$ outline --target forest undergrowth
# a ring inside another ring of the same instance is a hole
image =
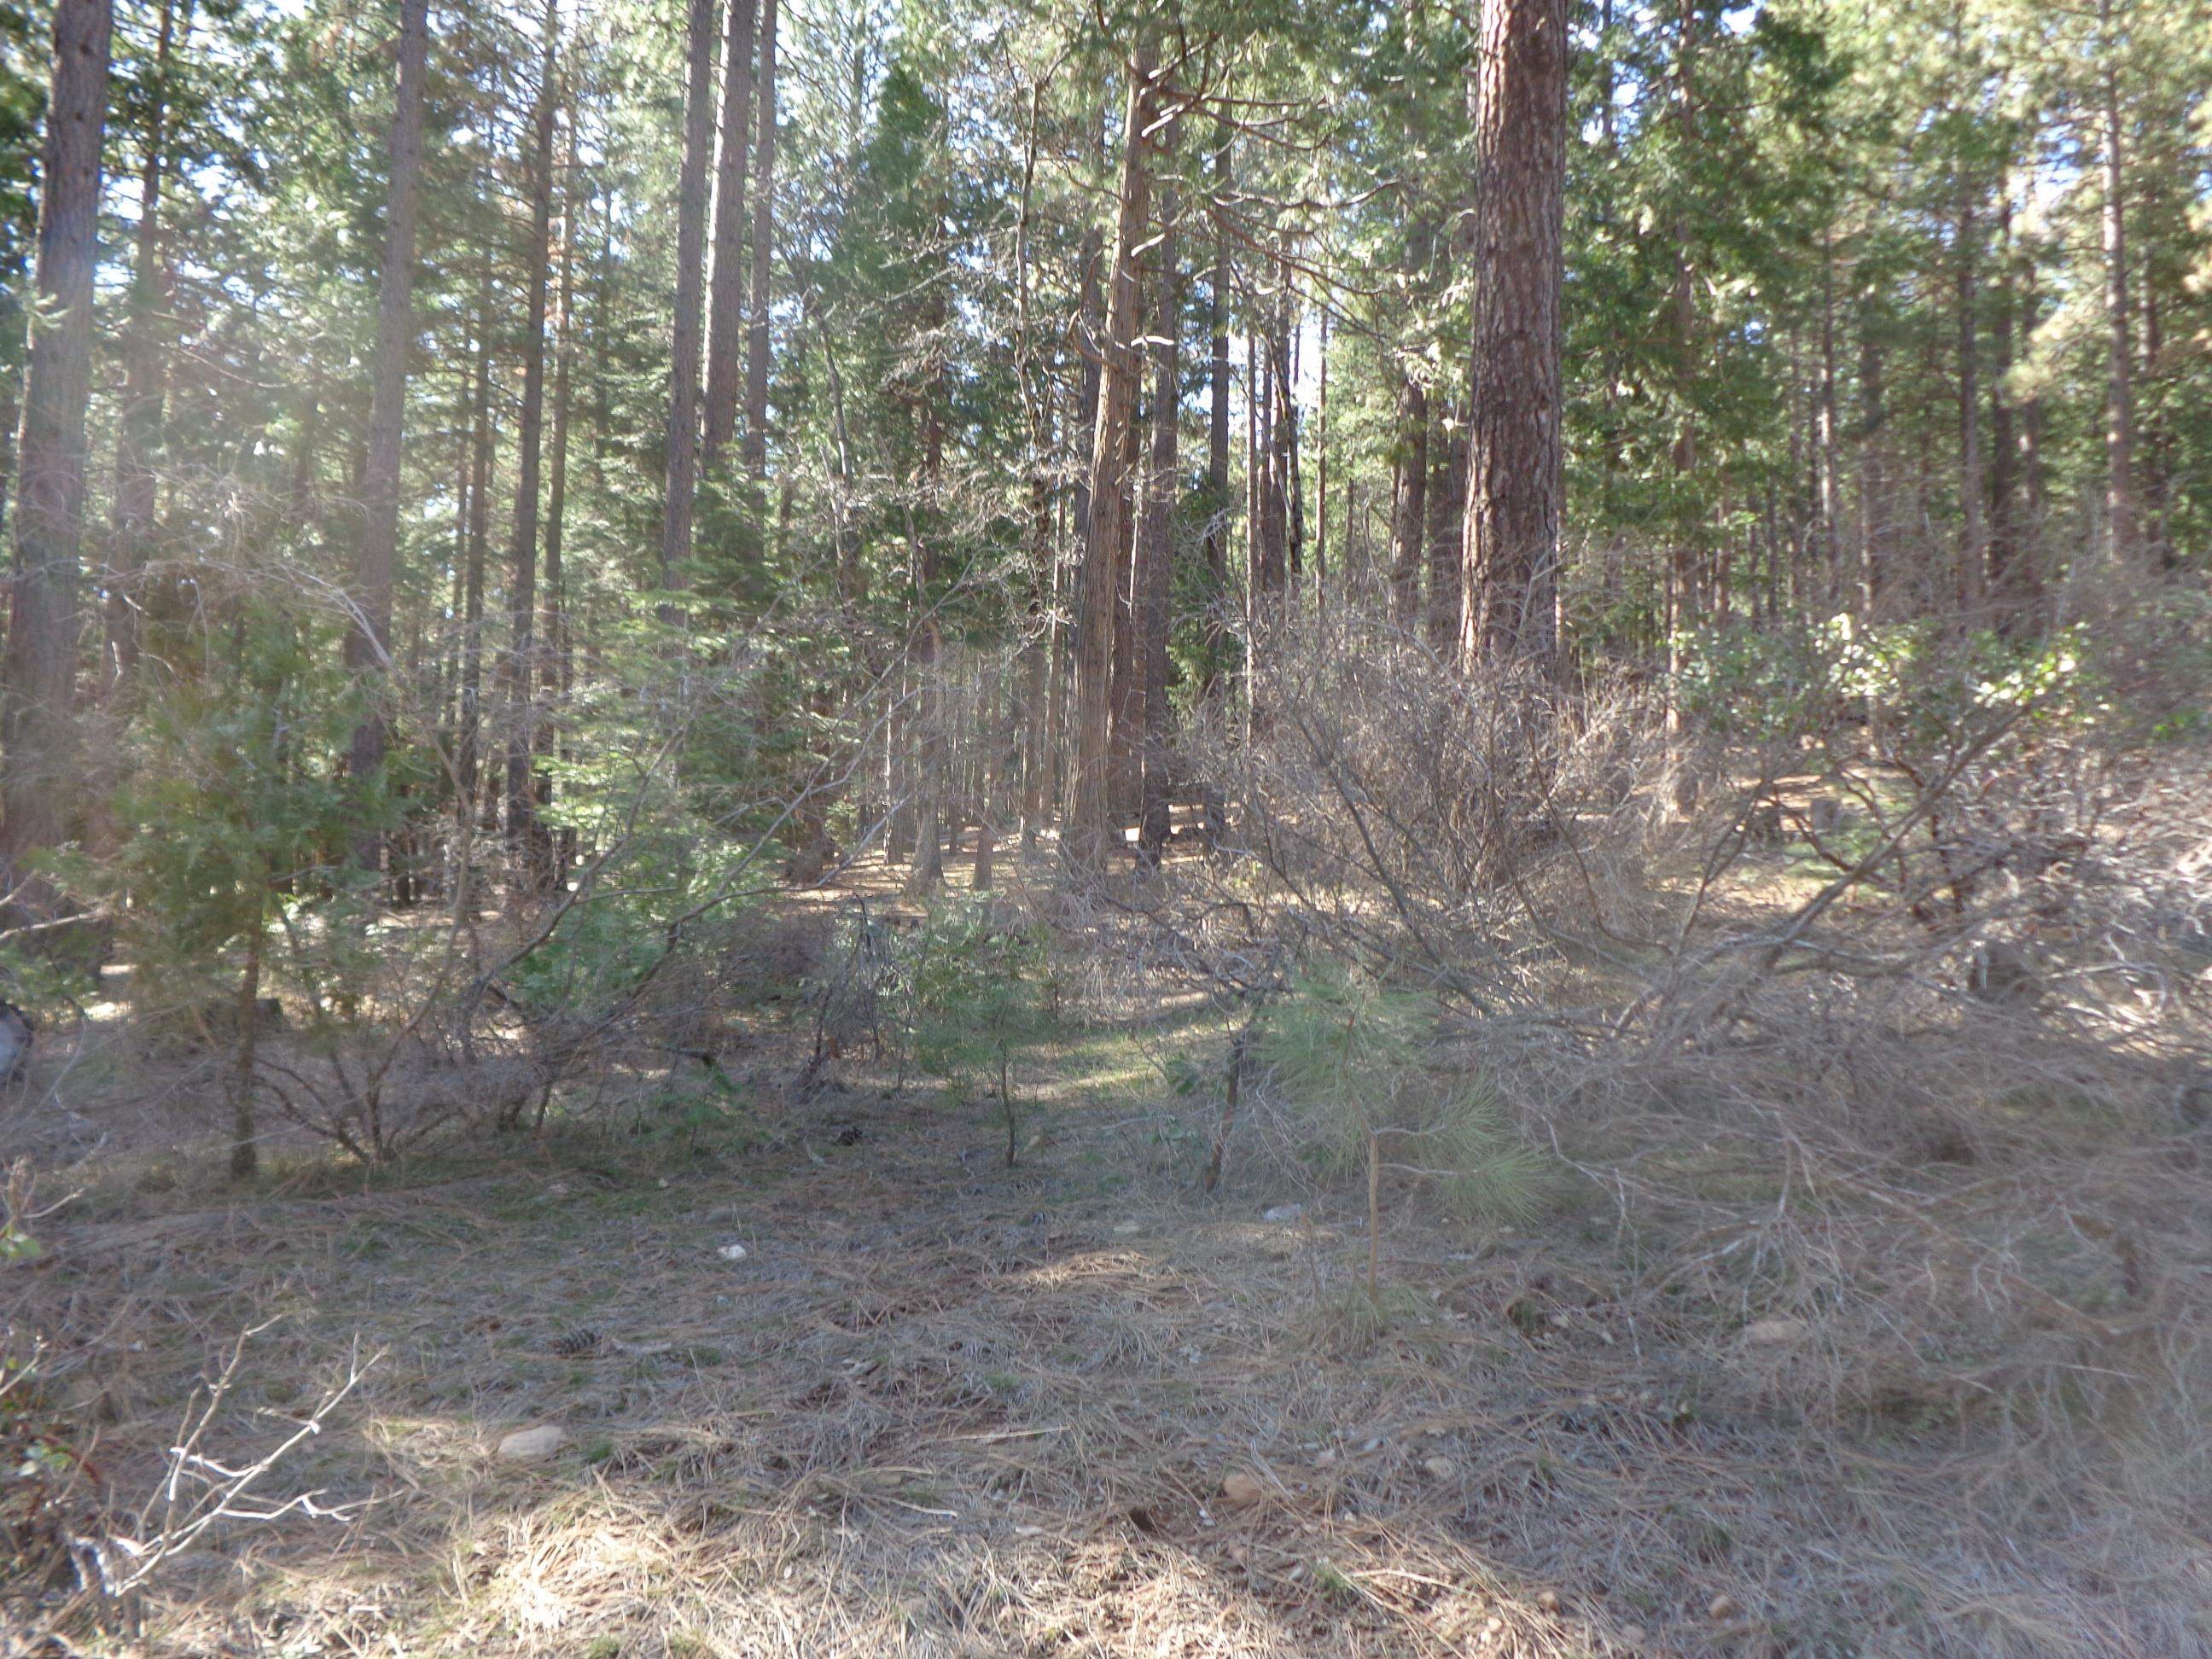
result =
[[[538,962],[535,910],[492,902],[473,942],[505,975],[443,1000],[380,1074],[385,1154],[316,1116],[336,1024],[280,1001],[252,1053],[289,1115],[261,1133],[257,1175],[221,1186],[234,1046],[161,1012],[149,976],[112,968],[10,1102],[9,1320],[11,1455],[44,1461],[39,1506],[9,1516],[19,1561],[51,1552],[9,1605],[16,1651],[628,1653],[2185,1653],[2206,1640],[2203,1183],[2205,767],[2194,738],[2068,714],[2081,679],[1891,705],[1884,726],[1676,738],[1601,694],[1557,720],[1534,687],[1448,677],[1388,632],[1280,648],[1253,699],[1269,739],[1193,745],[1224,797],[1188,804],[1158,871],[1071,880],[1048,839],[983,855],[971,830],[929,896],[872,850],[720,920],[643,972],[612,938],[623,986]]]

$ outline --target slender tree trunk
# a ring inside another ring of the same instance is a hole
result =
[[[750,324],[745,380],[745,423],[743,439],[743,459],[757,496],[750,507],[756,538],[765,534],[759,520],[763,509],[757,493],[766,469],[771,336],[769,315],[775,226],[774,173],[776,149],[776,68],[778,0],[759,0],[757,150],[751,276],[748,313]]]
[[[513,526],[509,651],[505,667],[512,720],[506,764],[507,832],[519,872],[529,885],[543,888],[547,873],[536,821],[534,705],[538,522],[545,373],[545,335],[550,276],[560,0],[547,0],[539,89],[533,112],[533,148],[531,161],[532,217],[524,350],[524,387],[518,432],[518,474]]]
[[[397,566],[400,474],[408,361],[415,334],[412,303],[417,196],[422,142],[428,0],[401,0],[396,101],[390,142],[391,157],[367,460],[362,484],[362,519],[354,577],[354,614],[346,644],[346,660],[353,672],[377,683],[378,691],[352,736],[348,769],[357,787],[365,788],[381,773],[387,741],[387,716],[380,695],[388,665],[390,624]],[[381,860],[380,836],[368,830],[356,836],[353,855],[362,870],[374,871]]]
[[[468,534],[464,562],[459,737],[455,760],[461,796],[456,804],[458,856],[465,869],[472,858],[471,846],[480,808],[480,743],[484,578],[489,542],[489,495],[493,471],[495,435],[490,388],[491,283],[488,268],[479,277],[477,297],[477,350]],[[457,884],[457,891],[466,890],[465,880]]]
[[[27,883],[21,861],[62,840],[70,802],[80,786],[74,698],[86,471],[86,413],[89,396],[102,129],[106,106],[112,19],[108,0],[57,0],[53,26],[54,60],[41,160],[41,194],[35,279],[38,313],[30,329],[18,456],[20,483],[14,525],[14,578],[4,660],[0,662],[0,887],[14,887],[33,912],[51,912],[59,897],[44,880]]]
[[[1954,227],[1955,282],[1958,337],[1958,403],[1960,474],[1961,528],[1956,597],[1965,616],[1977,620],[1987,598],[1988,541],[1981,419],[1978,332],[1979,276],[1976,244],[1979,216],[1971,180],[1962,177]]]
[[[2099,45],[2106,58],[2101,81],[2103,210],[2101,225],[2106,279],[2105,308],[2108,336],[2107,404],[2106,430],[2107,532],[2111,556],[2122,563],[2135,556],[2137,534],[2134,458],[2134,418],[2131,377],[2131,302],[2125,226],[2123,114],[2116,64],[2118,43],[2112,37],[2112,0],[2098,0]]]
[[[1169,747],[1172,730],[1168,695],[1170,610],[1176,510],[1179,491],[1180,343],[1182,292],[1176,241],[1178,206],[1175,189],[1167,185],[1160,197],[1154,331],[1154,383],[1147,487],[1136,559],[1137,627],[1143,698],[1142,766],[1139,836],[1140,858],[1157,866],[1170,833]],[[1172,157],[1178,124],[1171,120],[1160,137],[1162,160]]]
[[[699,427],[698,414],[708,163],[714,140],[714,0],[689,0],[684,144],[679,169],[676,283],[672,341],[671,391],[666,441],[665,481],[659,576],[661,589],[671,593],[688,586],[693,545]]]
[[[1149,148],[1158,106],[1152,50],[1146,45],[1131,56],[1115,244],[1109,272],[1108,318],[1090,477],[1090,522],[1077,598],[1075,750],[1065,851],[1077,868],[1103,868],[1112,836],[1109,761],[1115,562],[1128,514],[1127,449],[1140,362],[1136,347],[1141,311],[1142,263],[1150,199]]]
[[[1430,474],[1427,493],[1427,559],[1429,586],[1425,629],[1431,648],[1448,657],[1454,648],[1461,615],[1461,568],[1468,460],[1468,428],[1465,420],[1455,418],[1450,405],[1432,401],[1433,418],[1427,445]]]
[[[1204,690],[1209,698],[1218,697],[1222,688],[1216,667],[1226,647],[1224,609],[1228,595],[1227,539],[1231,506],[1231,339],[1229,331],[1229,296],[1231,280],[1231,247],[1226,228],[1217,228],[1210,292],[1211,351],[1209,373],[1208,465],[1208,514],[1204,544],[1209,611],[1206,626],[1208,677]],[[1213,188],[1217,198],[1225,202],[1232,186],[1231,140],[1226,126],[1217,126],[1212,165]]]
[[[1999,192],[1996,265],[1991,324],[1991,360],[1989,391],[1990,453],[1990,567],[1992,589],[2008,611],[2007,622],[2014,620],[2027,596],[2022,580],[2026,571],[2021,544],[2016,444],[2011,376],[2014,366],[2015,318],[2012,223],[2011,179],[2007,176]]]
[[[234,1181],[249,1179],[258,1172],[258,1162],[255,1101],[260,989],[264,933],[267,877],[259,874],[252,916],[246,933],[246,953],[233,1003],[234,1054],[231,1082],[232,1128],[228,1171]]]
[[[562,177],[562,222],[553,399],[553,418],[544,538],[544,643],[540,655],[552,684],[558,717],[564,716],[572,687],[573,669],[564,562],[564,546],[575,336],[574,268],[579,201],[574,119],[571,115]],[[555,885],[560,884],[569,864],[573,831],[563,830],[552,852],[549,873]],[[551,803],[554,786],[541,772],[536,788],[541,802]],[[542,726],[535,732],[540,757],[552,744],[552,730]]]
[[[1562,477],[1560,307],[1568,49],[1565,0],[1491,0],[1483,15],[1475,165],[1477,238],[1474,379],[1465,560],[1469,597],[1462,641],[1462,659],[1470,666],[1488,657],[1517,656],[1557,672],[1559,657],[1555,612],[1560,542]]]
[[[729,0],[723,52],[723,88],[713,249],[713,272],[709,294],[703,454],[704,468],[710,476],[736,434],[739,398],[744,389],[746,328],[744,307],[747,191],[752,107],[752,70],[756,28],[756,0]]]
[[[1396,437],[1393,457],[1395,471],[1392,577],[1392,619],[1402,629],[1412,629],[1421,613],[1420,579],[1425,555],[1430,425],[1426,391],[1411,374],[1401,374],[1397,393]]]
[[[191,28],[191,0],[179,21],[176,0],[161,0],[157,25],[153,76],[146,106],[132,270],[123,337],[124,382],[117,417],[116,480],[111,517],[106,616],[106,636],[100,684],[103,701],[123,690],[135,670],[139,647],[140,581],[155,514],[157,485],[153,454],[160,441],[166,385],[166,363],[159,329],[160,311],[173,286],[161,221],[161,191],[168,168],[167,116],[169,70],[179,22],[186,37]]]

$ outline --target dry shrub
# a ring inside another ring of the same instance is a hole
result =
[[[1653,1329],[1737,1349],[1747,1402],[1819,1419],[1877,1418],[1956,1431],[2005,1451],[2010,1506],[2061,1493],[2075,1522],[2126,1482],[2136,1546],[2176,1539],[2211,1443],[2196,1402],[2210,1396],[2202,1122],[2211,1114],[2212,794],[2204,754],[2175,738],[2197,658],[2087,663],[2047,652],[2009,679],[1990,675],[1966,645],[1932,651],[1885,708],[1826,705],[1799,729],[1669,733],[1656,708],[1609,685],[1570,695],[1510,669],[1462,678],[1386,623],[1342,611],[1275,641],[1253,690],[1259,741],[1200,732],[1193,761],[1222,785],[1232,830],[1218,858],[1172,866],[1146,908],[1180,970],[1247,1006],[1287,961],[1326,955],[1439,999],[1442,1044],[1516,1110],[1524,1133],[1577,1170],[1641,1275]]]

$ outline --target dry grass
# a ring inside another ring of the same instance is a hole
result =
[[[657,1079],[604,1127],[362,1182],[301,1155],[289,1176],[212,1210],[191,1158],[175,1192],[122,1196],[140,1156],[103,1152],[106,1182],[49,1229],[53,1251],[14,1317],[111,1341],[57,1354],[52,1384],[99,1432],[100,1471],[126,1492],[153,1478],[184,1395],[232,1332],[273,1316],[223,1427],[240,1451],[270,1437],[361,1342],[385,1357],[291,1480],[368,1507],[349,1526],[241,1526],[169,1571],[119,1653],[1209,1654],[2184,1653],[2205,1640],[2203,1555],[2145,1553],[2168,1513],[2117,1489],[2018,1501],[2014,1449],[1948,1421],[1828,1417],[1814,1430],[1792,1390],[1818,1335],[1776,1343],[1668,1274],[1602,1210],[1565,1209],[1523,1234],[1443,1224],[1394,1205],[1379,1305],[1365,1300],[1361,1211],[1322,1200],[1294,1224],[1258,1219],[1281,1192],[1250,1174],[1215,1203],[1192,1197],[1193,1129],[1147,1081],[1158,1035],[1096,1004],[1099,1024],[1037,1063],[1060,1079],[1047,1139],[1012,1172],[999,1166],[988,1103],[966,1115],[848,1066],[842,1088],[793,1115],[776,1103],[805,1025],[764,1019],[745,1075],[762,1121],[687,1138],[656,1127],[672,1107]],[[562,1454],[520,1467],[493,1455],[502,1432],[544,1422],[569,1431]]]

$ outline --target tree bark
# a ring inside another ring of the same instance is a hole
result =
[[[1960,185],[1960,204],[1954,223],[1955,286],[1958,336],[1958,398],[1961,526],[1956,597],[1963,613],[1975,619],[1987,599],[1988,543],[1980,400],[1978,327],[1979,277],[1976,244],[1979,216],[1972,180],[1962,176]]]
[[[1555,616],[1562,498],[1560,307],[1568,51],[1565,0],[1492,0],[1484,9],[1475,143],[1476,228],[1474,372],[1464,564],[1470,602],[1463,607],[1462,656],[1469,667],[1488,657],[1521,657],[1556,672],[1559,653]]]
[[[43,880],[26,884],[21,861],[62,839],[68,803],[77,790],[77,732],[73,708],[86,472],[86,414],[89,394],[102,133],[106,105],[112,15],[108,0],[58,0],[53,15],[54,60],[40,174],[42,185],[35,277],[37,315],[30,328],[18,458],[12,601],[0,682],[5,700],[0,717],[0,885],[17,887],[33,912],[52,911],[58,897]]]
[[[1149,148],[1158,104],[1152,50],[1146,45],[1132,54],[1123,134],[1124,149],[1118,191],[1117,233],[1109,270],[1106,337],[1101,343],[1101,386],[1090,471],[1090,519],[1077,594],[1075,749],[1065,850],[1073,866],[1092,870],[1103,867],[1114,836],[1110,805],[1109,749],[1116,553],[1128,515],[1127,448],[1140,362],[1135,348],[1141,313],[1142,264],[1150,197]]]
[[[739,398],[744,388],[746,328],[744,308],[747,192],[752,106],[752,70],[757,17],[756,0],[729,0],[723,51],[723,88],[713,249],[713,272],[709,293],[703,453],[704,469],[710,476],[736,434]]]
[[[1182,293],[1176,240],[1177,198],[1172,185],[1163,187],[1160,202],[1154,331],[1154,384],[1146,502],[1138,538],[1136,617],[1143,708],[1139,854],[1145,862],[1158,865],[1170,833],[1169,745],[1171,731],[1168,691],[1170,613],[1176,508],[1179,492],[1180,343]],[[1160,137],[1163,159],[1174,152],[1177,123],[1170,121]]]
[[[545,335],[550,275],[560,0],[547,0],[540,80],[532,119],[533,145],[531,161],[532,221],[524,349],[524,388],[518,433],[518,473],[513,526],[509,648],[506,666],[512,725],[506,764],[507,832],[520,871],[532,884],[542,886],[546,874],[536,822],[534,702],[537,659],[536,631],[538,516],[545,378]]]
[[[106,617],[106,636],[100,684],[103,700],[119,693],[134,672],[138,653],[142,602],[137,594],[155,509],[157,483],[152,453],[160,442],[166,387],[165,361],[157,327],[161,307],[173,283],[161,224],[161,197],[167,170],[167,95],[171,61],[179,27],[188,38],[192,16],[189,0],[179,20],[175,0],[161,0],[157,26],[151,89],[147,102],[141,160],[139,206],[123,340],[124,381],[117,417],[116,480],[111,514]]]
[[[2108,334],[2107,402],[2106,428],[2107,536],[2112,557],[2124,563],[2135,555],[2137,532],[2134,465],[2134,421],[2131,367],[2131,303],[2125,227],[2123,115],[2115,59],[2118,45],[2112,36],[2112,0],[2098,0],[2099,46],[2106,58],[2101,78],[2102,249],[2106,270],[2106,319]]]
[[[381,684],[388,667],[390,625],[397,567],[399,490],[408,360],[415,333],[412,303],[418,185],[422,146],[428,0],[401,0],[395,109],[390,139],[391,156],[367,459],[362,484],[362,520],[355,573],[354,612],[346,645],[346,662],[354,673]],[[380,696],[373,699],[351,738],[348,769],[357,788],[366,789],[382,770],[387,740],[386,714]],[[356,835],[353,852],[359,867],[373,872],[381,861],[380,837],[372,830]]]
[[[679,172],[676,283],[672,339],[671,392],[666,440],[665,480],[659,575],[661,590],[672,593],[687,586],[693,544],[698,449],[698,413],[708,162],[713,140],[715,33],[714,0],[690,0],[687,31],[687,69],[684,142]]]
[[[757,82],[757,126],[751,279],[748,301],[749,331],[745,380],[745,425],[743,438],[744,466],[756,488],[750,511],[756,540],[765,539],[757,488],[766,471],[768,395],[770,365],[769,312],[775,225],[773,185],[776,145],[776,100],[775,80],[778,16],[777,0],[760,0],[758,61]]]

